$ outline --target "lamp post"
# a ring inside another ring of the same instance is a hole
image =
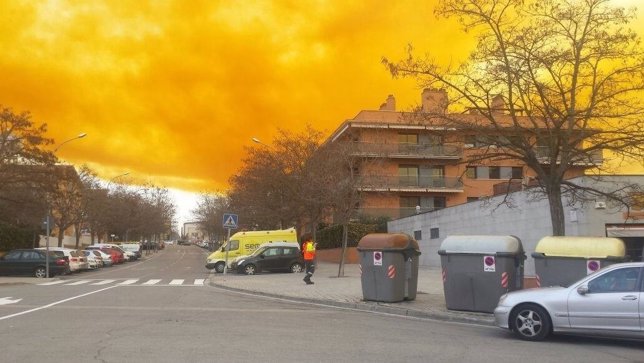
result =
[[[250,139],[252,140],[252,141],[258,144],[262,145],[266,147],[270,147],[269,146],[260,141],[258,138],[254,137]]]
[[[47,209],[46,226],[47,224],[46,231],[47,235],[46,236],[46,278],[49,278],[50,274],[49,273],[49,251],[50,243],[49,239],[50,233],[50,221],[51,209],[49,206]],[[65,144],[71,141],[78,139],[84,138],[88,134],[83,132],[78,135],[63,142],[56,147],[53,151],[54,154]],[[64,233],[63,231],[59,231],[59,233]]]
[[[83,138],[87,136],[87,133],[81,133],[75,137],[69,139],[63,142],[56,147],[53,151],[53,153],[55,153],[65,144],[69,142],[74,140]]]

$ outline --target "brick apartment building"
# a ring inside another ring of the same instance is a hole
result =
[[[480,135],[474,132],[452,127],[436,118],[429,122],[427,115],[445,114],[448,101],[446,92],[442,90],[426,89],[422,92],[420,108],[417,112],[407,112],[397,111],[394,96],[390,95],[378,110],[362,110],[353,118],[345,121],[331,134],[327,142],[352,142],[351,153],[365,162],[354,172],[360,176],[359,188],[362,193],[362,199],[358,208],[358,214],[373,216],[387,216],[394,219],[419,213],[467,203],[504,192],[509,188],[519,188],[530,183],[535,173],[517,160],[482,161],[475,164],[467,164],[471,153],[482,153],[480,139],[490,135]],[[575,164],[580,166],[571,169],[566,177],[572,178],[583,175],[585,169],[602,162],[601,154],[597,154],[590,162]],[[479,111],[447,116],[476,124],[485,121]],[[493,103],[493,111],[498,119],[511,121],[509,115],[504,117],[505,109],[502,99],[498,96]],[[519,122],[523,117],[527,123],[527,117],[519,115]],[[535,144],[538,149],[540,140],[535,140]],[[548,158],[544,157],[544,163],[548,163]]]

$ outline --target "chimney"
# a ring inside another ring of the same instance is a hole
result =
[[[421,99],[422,103],[422,108],[423,112],[438,114],[444,114],[446,111],[448,103],[448,99],[446,91],[443,89],[436,89],[426,88],[422,93]]]
[[[395,99],[393,95],[388,95],[386,102],[381,105],[379,110],[382,111],[395,111]]]
[[[499,94],[495,96],[494,96],[491,103],[491,109],[493,112],[502,113],[505,111],[506,107],[503,97]]]

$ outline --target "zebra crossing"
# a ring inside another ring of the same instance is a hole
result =
[[[38,286],[77,286],[81,285],[102,286],[112,285],[123,286],[205,286],[206,279],[129,279],[83,279],[79,280],[57,280],[38,284]]]

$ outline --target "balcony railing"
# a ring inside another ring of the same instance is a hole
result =
[[[603,155],[602,150],[595,150],[589,153],[583,153],[579,156],[586,156],[586,158],[582,158],[578,157],[577,159],[573,161],[573,165],[577,165],[582,166],[584,165],[591,166],[599,165],[603,163]],[[535,150],[536,156],[540,163],[545,164],[550,163],[550,148],[546,146],[537,146]],[[557,163],[559,163],[561,159],[557,159]]]
[[[360,178],[359,189],[367,191],[400,191],[455,192],[463,192],[463,182],[457,177],[434,177],[412,176],[384,175],[365,175]]]
[[[419,144],[395,143],[378,143],[354,142],[354,155],[369,157],[407,158],[442,159],[461,159],[463,152],[462,146],[445,144],[441,145]]]
[[[442,208],[435,208],[421,207],[420,211],[413,207],[387,208],[373,208],[361,208],[356,210],[354,216],[355,218],[364,217],[388,217],[392,219],[396,219],[437,210]]]

